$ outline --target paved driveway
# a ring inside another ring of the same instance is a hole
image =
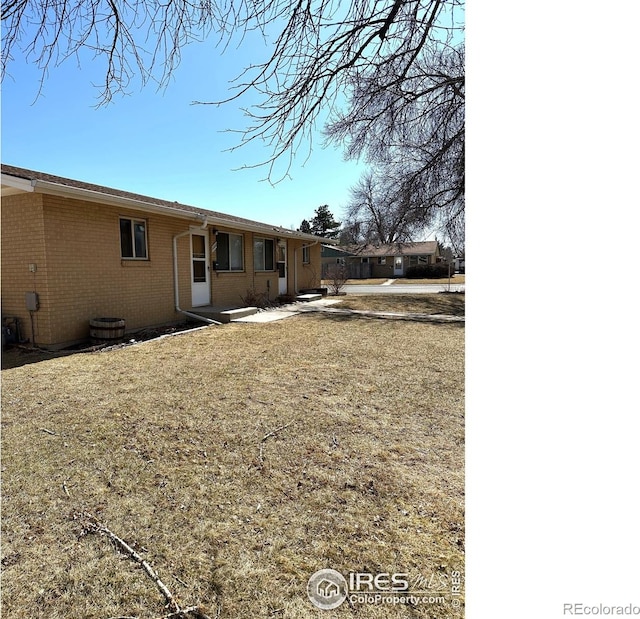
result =
[[[448,284],[410,284],[404,285],[402,284],[394,285],[345,285],[341,291],[351,294],[418,294],[437,293],[449,290]],[[465,290],[465,284],[452,284],[449,289],[456,292]]]

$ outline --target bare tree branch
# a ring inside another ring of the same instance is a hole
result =
[[[109,103],[115,95],[126,93],[135,81],[166,87],[187,45],[215,35],[222,53],[235,41],[257,36],[264,42],[265,57],[245,68],[232,83],[231,92],[209,102],[193,102],[217,105],[243,102],[246,94],[258,95],[258,102],[244,109],[249,125],[236,130],[240,140],[235,148],[258,141],[271,148],[265,161],[250,163],[245,167],[266,166],[266,178],[273,183],[287,176],[294,157],[310,157],[314,147],[313,136],[317,125],[327,125],[326,140],[345,147],[347,158],[365,157],[375,170],[376,199],[388,200],[397,211],[384,216],[375,212],[369,195],[367,234],[405,238],[436,218],[446,227],[451,217],[461,218],[464,212],[464,51],[461,45],[463,0],[354,0],[349,3],[321,0],[9,0],[2,5],[2,76],[6,76],[11,60],[20,52],[40,68],[43,84],[50,68],[71,60],[104,62],[104,81],[99,87],[99,104]],[[380,183],[381,174],[391,180]],[[460,224],[448,227],[460,231]]]
[[[464,245],[464,178],[465,100],[464,45],[435,44],[431,42],[412,63],[410,72],[399,59],[389,59],[371,74],[352,84],[351,108],[330,123],[326,131],[329,140],[346,145],[346,156],[352,158],[364,156],[373,168],[354,189],[346,223],[348,229],[359,232],[362,241],[384,243],[411,239],[429,227],[437,226],[459,252]]]

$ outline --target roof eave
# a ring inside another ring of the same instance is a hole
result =
[[[240,222],[234,219],[228,219],[213,212],[202,209],[192,212],[179,208],[156,204],[136,199],[88,189],[75,187],[38,179],[29,180],[2,173],[2,184],[12,188],[19,192],[33,192],[85,200],[90,202],[107,204],[124,207],[145,212],[165,214],[170,216],[192,221],[202,222],[206,219],[209,224],[247,231],[295,239],[306,240],[313,243],[320,242],[338,245],[338,241],[258,222]]]
[[[191,213],[182,209],[159,205],[139,200],[91,190],[62,185],[48,181],[34,179],[31,182],[36,193],[41,193],[79,199],[97,203],[105,203],[143,211],[167,214],[184,219],[202,221],[203,217],[197,213],[193,212]]]
[[[4,173],[2,172],[1,177],[2,195],[13,195],[21,193],[30,192],[34,191],[33,183],[28,179],[23,178]]]

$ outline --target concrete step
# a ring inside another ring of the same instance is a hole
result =
[[[314,301],[322,299],[322,295],[321,294],[313,293],[307,293],[305,294],[301,294],[297,296],[296,297],[296,301],[303,302],[307,302]]]
[[[258,313],[258,307],[245,307],[223,311],[218,313],[216,319],[224,323],[228,323],[234,320],[246,317]]]

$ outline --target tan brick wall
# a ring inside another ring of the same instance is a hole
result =
[[[254,237],[271,238],[276,242],[278,237],[255,233],[243,232],[244,260],[244,272],[212,272],[212,305],[236,305],[241,303],[242,298],[246,297],[249,290],[253,290],[258,293],[268,294],[270,299],[274,300],[278,295],[278,271],[254,271],[253,254]],[[304,265],[302,261],[302,247],[306,242],[299,240],[287,239],[287,284],[288,294],[294,294],[295,283],[294,258],[297,259],[297,269],[298,289],[320,285],[318,274],[320,273],[320,244],[310,247],[311,265]],[[241,233],[241,231],[218,227],[219,232]],[[212,238],[212,243],[216,241]]]
[[[303,253],[302,249],[303,245],[308,244],[308,242],[296,240],[292,242],[293,246],[298,248],[297,253],[298,277],[298,289],[313,288],[321,286],[321,246],[319,243],[315,245],[311,245],[309,249],[310,255],[310,264],[303,264]]]
[[[51,328],[48,311],[51,301],[47,279],[48,267],[46,259],[42,195],[32,193],[2,197],[1,209],[1,230],[2,234],[1,267],[2,285],[1,300],[3,316],[16,316],[20,319],[21,335],[33,342],[34,334],[36,343],[47,342],[51,340]],[[30,315],[26,308],[25,292],[38,292],[41,310],[33,313],[33,330],[32,334]],[[35,265],[35,272],[30,272],[29,265]]]
[[[100,317],[116,317],[125,319],[127,331],[165,323],[180,319],[174,308],[174,296],[172,242],[173,236],[188,229],[189,222],[127,209],[47,195],[44,200],[45,241],[47,249],[48,279],[53,310],[51,320],[54,343],[77,340],[89,336],[89,319]],[[148,260],[129,260],[120,258],[119,218],[145,219],[147,226]],[[181,287],[181,301],[190,303],[189,274],[189,236],[178,240]]]
[[[189,230],[190,221],[113,206],[49,195],[26,194],[4,198],[2,212],[2,291],[3,313],[21,317],[23,332],[29,325],[29,313],[25,310],[24,292],[35,289],[40,295],[41,309],[34,314],[37,344],[47,346],[74,342],[89,337],[89,319],[101,317],[125,318],[127,331],[185,319],[174,307],[173,236]],[[210,269],[211,305],[240,306],[249,289],[268,294],[272,300],[278,295],[278,271],[253,272],[253,234],[232,229],[218,228],[224,232],[241,233],[244,240],[244,270],[240,272],[220,272]],[[147,223],[148,260],[125,260],[120,255],[119,217],[144,219]],[[315,281],[320,270],[320,245],[310,247],[315,268],[302,264],[302,241],[288,239],[288,293],[294,293],[294,253],[297,253],[298,288],[319,285]],[[186,235],[178,239],[179,302],[182,309],[191,309],[190,236]],[[28,272],[29,263],[37,264],[36,274]],[[211,229],[208,241],[210,247],[216,240]]]
[[[252,250],[253,234],[230,228],[216,227],[219,232],[243,235],[243,271],[218,271],[211,269],[212,306],[220,306],[239,307],[242,303],[242,298],[246,297],[248,290],[254,286],[253,255]],[[211,232],[211,244],[216,243],[215,233]],[[212,262],[215,262],[215,253],[212,257]]]

